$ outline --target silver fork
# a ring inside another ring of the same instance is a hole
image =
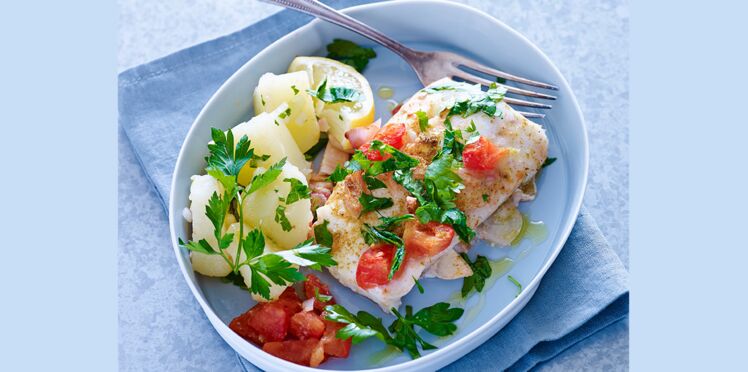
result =
[[[263,1],[306,13],[350,30],[370,39],[386,47],[403,58],[413,68],[422,84],[426,86],[435,81],[445,77],[457,78],[470,82],[488,86],[494,82],[461,69],[460,66],[510,81],[541,88],[553,90],[557,90],[557,86],[516,76],[481,64],[455,53],[441,51],[429,52],[412,49],[392,39],[371,27],[316,0],[261,0]],[[556,96],[496,83],[506,88],[508,93],[549,100],[555,100]],[[503,100],[510,105],[542,109],[551,109],[552,105],[508,97]],[[525,117],[544,118],[544,114],[532,112],[521,112]]]

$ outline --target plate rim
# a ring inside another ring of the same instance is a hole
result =
[[[571,93],[569,99],[580,119],[583,141],[583,168],[581,174],[581,187],[575,191],[570,206],[570,222],[561,228],[559,238],[553,246],[549,256],[520,295],[493,316],[486,322],[461,338],[431,353],[418,358],[390,366],[362,369],[373,372],[390,372],[405,368],[433,369],[440,368],[462,357],[482,344],[509,323],[533,296],[543,278],[565,245],[579,215],[587,188],[589,168],[589,141],[586,122],[577,100],[567,80],[552,60],[529,39],[511,27],[482,10],[464,4],[441,0],[400,0],[363,4],[340,9],[344,14],[363,12],[376,8],[411,4],[453,7],[480,17],[507,31],[534,49],[561,79],[559,84]],[[275,44],[313,27],[322,21],[317,18],[274,41],[243,64],[216,90],[202,108],[192,123],[178,154],[170,185],[169,208],[169,223],[172,246],[185,281],[208,319],[219,335],[231,346],[233,350],[262,368],[272,367],[300,371],[338,371],[298,365],[274,356],[249,343],[229,329],[218,317],[202,295],[189,275],[188,269],[181,258],[181,249],[178,244],[174,221],[182,216],[174,210],[175,202],[176,173],[184,159],[185,145],[194,135],[198,123],[202,121],[208,107],[212,106],[222,91],[256,59],[272,51]],[[504,324],[499,326],[494,330],[490,329],[506,319]]]

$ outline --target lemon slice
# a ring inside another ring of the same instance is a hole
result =
[[[342,87],[354,89],[361,93],[361,98],[358,102],[326,103],[314,98],[316,115],[327,122],[329,129],[329,136],[334,144],[346,151],[352,150],[351,145],[345,137],[345,132],[352,128],[366,126],[374,122],[374,98],[369,84],[365,77],[348,65],[331,59],[320,57],[302,57],[294,58],[289,67],[288,72],[306,71],[310,79],[310,86],[316,90],[326,79],[328,88],[333,87]]]

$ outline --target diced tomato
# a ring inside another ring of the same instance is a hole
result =
[[[325,325],[320,316],[310,311],[308,312],[300,312],[295,314],[291,317],[289,330],[292,335],[299,339],[307,339],[312,338],[319,339],[325,331]]]
[[[330,295],[330,291],[328,286],[321,281],[318,277],[312,274],[308,274],[304,283],[304,288],[305,294],[307,298],[315,298],[314,304],[314,309],[319,312],[323,311],[325,306],[335,304],[335,300],[332,298],[326,302],[319,301],[315,297],[315,288],[320,295]]]
[[[454,237],[455,233],[454,229],[449,225],[432,221],[425,224],[415,221],[406,224],[404,229],[403,238],[407,253],[415,257],[429,257],[438,254],[449,246]]]
[[[357,284],[364,289],[369,289],[381,285],[387,284],[390,280],[388,277],[396,249],[395,245],[380,243],[371,246],[368,250],[364,252],[359,261],[357,268],[356,276]],[[394,277],[398,277],[403,271],[405,264],[405,259],[396,273]]]
[[[343,340],[336,337],[336,334],[338,330],[346,326],[346,324],[325,320],[326,328],[324,334],[321,340],[321,344],[323,345],[325,354],[336,357],[343,358],[348,357],[352,342],[350,338]]]
[[[500,159],[508,153],[508,148],[499,148],[483,136],[480,136],[478,140],[465,146],[462,154],[463,158],[464,167],[468,169],[477,170],[488,170],[495,169]]]
[[[259,303],[247,312],[234,319],[229,325],[231,329],[241,336],[256,343],[264,343],[270,341],[281,341],[286,337],[288,330],[291,316],[282,305],[275,301],[271,302]]]
[[[320,340],[316,339],[309,339],[305,340],[292,340],[276,342],[269,342],[264,344],[262,350],[278,357],[297,364],[309,366],[318,366],[324,359],[324,350],[320,344]]]
[[[293,287],[287,287],[284,291],[279,297],[278,299],[272,302],[282,307],[286,312],[290,318],[294,314],[302,310],[301,301],[299,297]]]
[[[406,131],[405,124],[399,123],[394,123],[383,126],[373,138],[374,140],[378,140],[397,149],[401,149],[404,144]],[[380,161],[385,159],[378,150],[370,150],[371,143],[366,143],[358,149],[364,152],[368,159],[374,161]]]

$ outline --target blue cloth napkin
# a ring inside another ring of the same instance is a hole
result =
[[[564,248],[548,272],[531,301],[507,326],[481,346],[444,370],[510,370],[523,371],[552,358],[564,350],[628,315],[628,274],[618,257],[610,248],[591,217],[583,209]],[[140,163],[166,210],[172,173],[180,147],[192,122],[206,102],[225,80],[254,55],[274,41],[311,20],[309,16],[284,10],[241,31],[186,49],[163,58],[125,71],[119,75],[119,121]],[[364,0],[326,1],[338,8],[369,2]],[[239,356],[240,365],[246,370],[258,369]]]

